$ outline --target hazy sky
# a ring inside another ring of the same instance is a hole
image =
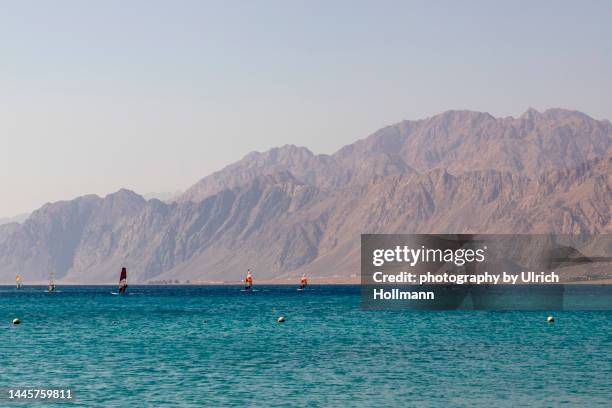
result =
[[[329,153],[384,126],[405,119],[419,119],[450,109],[486,110],[496,116],[519,115],[528,108],[564,107],[581,110],[596,118],[612,118],[612,1],[447,1],[240,1],[0,1],[0,217],[30,211],[47,202],[89,193],[106,194],[124,186],[141,193],[184,189],[204,176],[252,152],[286,144],[303,145],[318,153]]]

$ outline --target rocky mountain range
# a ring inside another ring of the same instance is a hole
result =
[[[20,224],[12,223],[0,226],[0,283],[11,283],[18,272],[28,281],[44,282],[51,271],[60,281],[70,283],[115,283],[120,266],[128,266],[132,282],[176,279],[203,282],[238,281],[250,267],[258,280],[286,281],[306,271],[316,282],[352,279],[359,275],[359,246],[361,233],[612,233],[612,124],[574,111],[551,109],[541,113],[531,108],[520,117],[496,118],[486,113],[452,110],[424,120],[402,122],[389,126],[330,155],[315,155],[305,147],[283,146],[263,153],[255,152],[199,181],[172,202],[147,199],[125,189],[102,198],[92,195],[45,205]]]

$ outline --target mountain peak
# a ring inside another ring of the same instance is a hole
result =
[[[287,171],[299,182],[313,183],[317,180],[331,177],[333,173],[330,169],[333,165],[333,160],[327,155],[316,155],[306,147],[288,144],[283,146],[260,152],[255,151],[248,154],[242,159],[200,180],[176,199],[179,203],[189,201],[198,202],[223,190],[235,188],[249,183],[259,177],[280,172]]]
[[[251,161],[261,161],[261,160],[274,162],[288,158],[302,157],[302,158],[314,156],[314,153],[308,149],[308,148],[291,144],[287,144],[282,146],[273,148],[263,152],[253,151],[247,154],[242,160]]]
[[[582,112],[575,110],[566,109],[560,108],[550,108],[545,110],[543,114],[547,119],[552,120],[575,119],[583,121],[596,121],[595,119],[588,115]]]
[[[470,110],[460,110],[455,109],[451,110],[448,110],[436,115],[432,116],[429,120],[454,120],[458,121],[467,120],[479,119],[488,120],[495,120],[494,116],[487,112],[474,111]]]
[[[536,108],[529,107],[518,119],[528,120],[543,119],[555,121],[566,119],[575,119],[598,122],[597,120],[586,114],[582,112],[576,110],[563,108],[549,108],[541,112],[535,109]]]
[[[103,198],[115,198],[119,197],[134,198],[141,198],[143,197],[129,189],[123,188],[122,188],[117,191],[113,193],[108,194]]]
[[[537,117],[541,116],[541,113],[539,111],[532,107],[529,107],[520,117],[520,118],[525,119],[533,119]]]

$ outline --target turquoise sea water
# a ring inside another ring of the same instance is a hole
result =
[[[323,406],[557,406],[608,406],[612,400],[612,312],[557,311],[555,324],[546,323],[547,312],[411,311],[361,311],[358,286],[311,286],[301,293],[291,286],[260,286],[255,293],[245,293],[235,286],[130,286],[128,297],[111,296],[116,287],[59,287],[59,293],[45,293],[43,287],[27,287],[20,291],[0,286],[0,389],[23,387],[44,388],[72,388],[76,398],[68,406]],[[61,404],[11,402],[2,396],[0,406],[53,406]],[[23,321],[18,327],[10,323],[15,316]],[[286,323],[276,323],[280,314],[286,315]]]

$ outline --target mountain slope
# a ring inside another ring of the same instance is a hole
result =
[[[579,112],[551,108],[543,113],[530,109],[519,118],[495,118],[486,113],[466,111],[449,111],[425,120],[403,122],[383,128],[366,138],[344,147],[332,155],[315,155],[304,147],[286,146],[263,153],[254,152],[237,162],[201,180],[179,197],[179,201],[198,201],[221,190],[246,183],[254,177],[276,171],[287,170],[300,180],[321,188],[340,188],[350,184],[367,184],[373,176],[386,176],[416,171],[425,172],[438,168],[446,168],[448,172],[456,174],[474,170],[498,169],[531,176],[557,168],[574,167],[607,154],[612,146],[612,124],[608,121],[597,121]]]

